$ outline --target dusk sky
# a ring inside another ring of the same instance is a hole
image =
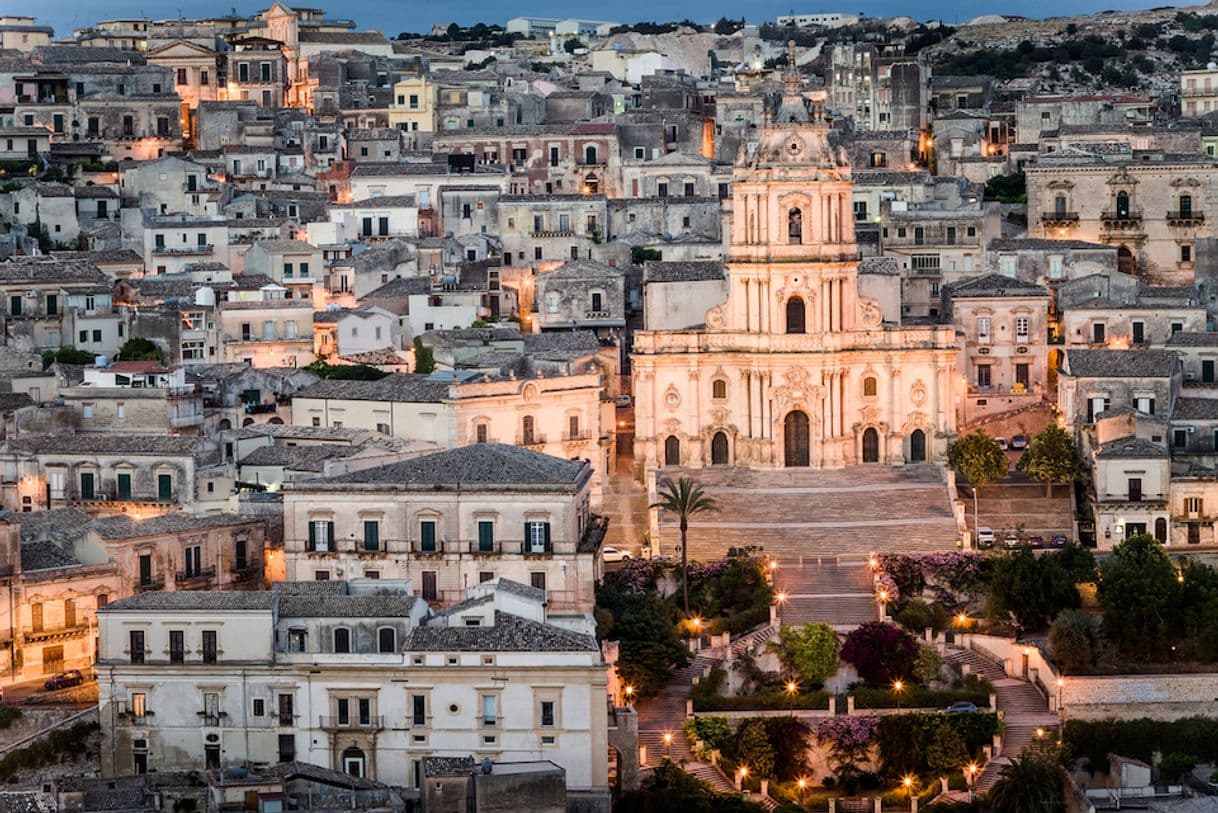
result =
[[[1057,14],[1089,13],[1107,9],[1149,8],[1153,5],[1192,5],[1186,2],[1168,3],[1158,0],[1152,4],[1117,0],[1075,0],[1045,5],[997,0],[946,0],[934,5],[906,0],[892,0],[860,5],[816,3],[798,4],[768,0],[747,3],[728,0],[674,0],[661,4],[636,0],[608,4],[588,1],[572,3],[559,0],[528,0],[492,3],[481,0],[411,0],[404,2],[379,2],[375,0],[347,0],[341,3],[309,0],[308,6],[325,8],[332,16],[353,18],[361,29],[376,29],[391,37],[402,31],[427,31],[435,23],[502,23],[511,16],[527,15],[605,19],[624,22],[678,20],[687,17],[699,22],[712,22],[722,15],[738,17],[743,13],[750,22],[768,21],[780,14],[828,11],[863,12],[869,16],[909,15],[918,19],[940,18],[951,24],[980,14],[1001,12],[1045,17],[1050,10]],[[24,3],[1,0],[0,10],[37,15],[41,23],[54,25],[57,37],[69,35],[72,29],[88,25],[100,19],[149,16],[158,19],[176,16],[194,17],[227,12],[234,4],[226,0],[184,0],[162,3],[151,0],[106,0],[96,3],[79,0],[46,0]],[[269,1],[256,3],[236,3],[237,12],[245,14],[269,5]]]

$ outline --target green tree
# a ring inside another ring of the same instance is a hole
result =
[[[361,364],[351,365],[331,365],[320,359],[310,364],[306,369],[324,379],[341,380],[362,380],[375,381],[385,377],[389,374],[375,367]]]
[[[1009,556],[1001,559],[996,563],[990,586],[990,614],[1000,618],[1012,617],[1019,626],[1025,629],[1042,629],[1062,610],[1080,607],[1081,600],[1074,583],[1057,558],[1051,556],[1037,557],[1028,547],[1021,547]]]
[[[1064,810],[1064,798],[1061,771],[1050,753],[1028,749],[1003,767],[999,778],[988,794],[988,801],[992,813],[1053,813]]]
[[[1054,422],[1041,431],[1032,437],[1027,448],[1017,462],[1017,468],[1037,480],[1044,482],[1047,488],[1047,496],[1052,497],[1053,483],[1070,483],[1086,477],[1086,467],[1068,433]]]
[[[809,623],[799,627],[784,625],[780,627],[778,639],[773,645],[781,662],[789,674],[800,681],[818,687],[836,672],[840,645],[836,632],[825,623]]]
[[[740,764],[747,767],[750,775],[760,778],[770,778],[774,777],[775,755],[764,719],[751,719],[743,722],[737,732],[736,755]]]
[[[563,45],[564,51],[569,54],[574,54],[576,50],[586,47],[578,38],[570,38],[565,41]]]
[[[722,17],[713,25],[713,33],[722,36],[733,34],[742,29],[745,24],[744,16],[738,20]]]
[[[964,765],[970,757],[965,743],[953,725],[944,722],[938,726],[927,749],[927,762],[930,769],[940,776],[948,776]]]
[[[423,344],[421,337],[415,336],[412,342],[415,354],[415,367],[414,372],[420,374],[428,374],[434,371],[435,366],[433,349]]]
[[[1063,548],[1046,556],[1056,559],[1075,584],[1097,582],[1099,572],[1094,555],[1091,551],[1076,544],[1068,544]]]
[[[1023,171],[1014,174],[994,176],[986,182],[984,193],[984,200],[995,200],[1005,203],[1027,203],[1026,179]]]
[[[114,360],[128,361],[135,360],[145,360],[164,361],[166,355],[157,345],[150,340],[143,338],[138,337],[130,339],[123,344]]]
[[[1117,545],[1104,563],[1097,597],[1103,612],[1103,627],[1105,636],[1127,655],[1140,658],[1159,658],[1167,653],[1169,637],[1176,628],[1174,614],[1179,586],[1175,568],[1161,544],[1149,534],[1135,534]]]
[[[1049,628],[1048,641],[1049,653],[1054,662],[1067,674],[1084,674],[1089,671],[1093,664],[1097,638],[1094,624],[1089,616],[1081,610],[1070,609],[1060,612]]]
[[[619,659],[616,667],[620,678],[626,684],[634,687],[638,695],[644,696],[658,693],[670,680],[675,667],[686,663],[689,653],[676,636],[674,624],[664,603],[654,596],[628,596],[616,608],[617,618],[611,632],[619,640]]]
[[[93,364],[96,358],[95,354],[88,351],[78,349],[72,346],[64,346],[56,350],[47,350],[42,353],[43,369],[49,368],[54,363],[85,365]]]
[[[658,490],[658,500],[650,506],[676,514],[679,520],[680,543],[681,549],[683,606],[686,617],[690,617],[688,581],[688,554],[687,535],[689,519],[697,514],[720,511],[716,499],[706,495],[703,488],[687,477],[680,477],[677,481],[667,480],[663,482]]]
[[[1170,784],[1176,784],[1187,775],[1191,774],[1197,763],[1196,757],[1179,752],[1173,752],[1164,756],[1159,764],[1160,778]]]
[[[934,647],[924,644],[919,644],[918,654],[913,667],[913,675],[918,682],[925,686],[929,686],[934,681],[938,679],[941,673],[943,662],[942,658]]]
[[[951,463],[968,481],[971,486],[980,486],[1004,478],[1008,474],[1009,462],[1006,455],[999,447],[997,443],[982,430],[961,437],[949,445],[949,458]]]

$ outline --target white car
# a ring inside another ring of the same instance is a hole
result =
[[[979,547],[992,547],[995,542],[995,535],[992,528],[982,526],[977,529],[977,534],[976,539]]]
[[[1001,450],[1006,451],[1008,450],[1008,443],[1004,437],[998,437],[993,440]]]
[[[609,546],[603,547],[602,557],[605,562],[610,563],[629,561],[632,557],[629,552],[623,551]]]
[[[615,399],[615,403],[618,408],[629,408],[632,404],[632,399],[630,395],[620,395]]]

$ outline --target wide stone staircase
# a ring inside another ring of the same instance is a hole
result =
[[[973,650],[949,650],[948,660],[960,664],[967,664],[971,673],[984,675],[995,686],[996,704],[1005,722],[1002,753],[989,761],[975,784],[974,789],[979,795],[988,792],[1000,778],[1003,767],[1035,741],[1038,735],[1048,736],[1059,723],[1057,715],[1049,710],[1048,700],[1033,683],[1023,678],[1007,676],[1000,665]]]
[[[980,515],[980,525],[993,529],[999,537],[998,544],[1002,545],[1001,536],[1004,532],[1012,532],[1021,527],[1025,534],[1041,534],[1047,543],[1054,534],[1064,534],[1069,540],[1074,538],[1074,520],[1069,491],[1070,485],[1055,485],[1052,498],[1047,496],[1045,486],[1031,480],[1020,472],[1012,471],[1011,475],[1001,482],[978,487],[977,511]],[[975,526],[972,487],[962,483],[958,490],[960,499],[966,507],[966,522],[971,532]]]
[[[856,466],[838,470],[783,469],[763,471],[730,468],[666,469],[659,473],[661,479],[689,476],[718,501],[721,511],[694,516],[689,527],[689,556],[694,559],[720,559],[730,547],[755,546],[782,560],[842,555],[864,556],[874,551],[933,551],[953,548],[958,535],[942,469],[933,465],[913,465],[904,467]],[[660,512],[660,553],[674,556],[680,538],[674,515]]]
[[[864,559],[840,561],[833,559],[818,561],[811,559],[799,560],[781,559],[773,577],[776,590],[785,594],[785,600],[780,605],[780,617],[783,624],[798,625],[814,622],[826,623],[836,628],[850,629],[879,618],[871,572]]]

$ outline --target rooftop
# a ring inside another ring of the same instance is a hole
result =
[[[1115,377],[1122,378],[1132,378],[1147,377],[1164,378],[1172,376],[1178,368],[1179,361],[1176,352],[1165,350],[1137,349],[1122,350],[1106,349],[1071,349],[1066,352],[1066,366],[1069,375],[1076,377],[1093,378]]]

